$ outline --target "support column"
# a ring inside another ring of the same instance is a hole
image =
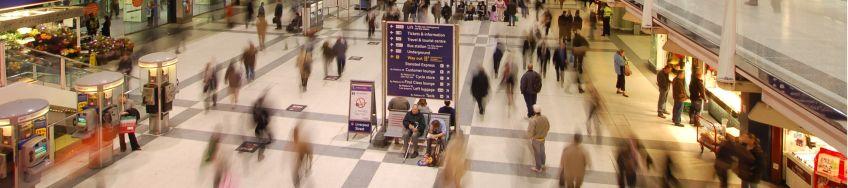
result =
[[[60,80],[59,78],[60,83],[60,87],[61,89],[65,89],[67,88],[66,69],[66,63],[65,58],[60,58]]]

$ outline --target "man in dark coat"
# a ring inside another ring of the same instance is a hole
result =
[[[520,81],[520,88],[521,92],[524,97],[525,102],[527,106],[528,117],[532,117],[534,114],[533,105],[536,105],[537,95],[540,91],[542,87],[542,83],[541,76],[533,70],[533,64],[527,64],[527,72],[525,72]]]
[[[680,127],[684,127],[681,123],[681,118],[683,111],[683,103],[689,98],[686,93],[685,88],[684,74],[683,71],[677,71],[677,75],[672,82],[672,92],[674,101],[673,112],[673,119],[674,125]]]
[[[274,13],[273,22],[277,25],[275,29],[278,30],[282,29],[282,22],[283,6],[281,0],[277,0],[277,6],[276,4]]]
[[[443,16],[445,23],[449,23],[451,15],[452,15],[452,10],[451,6],[448,5],[450,4],[446,4],[442,7],[441,11],[441,15]]]
[[[478,113],[482,115],[485,110],[484,103],[483,99],[488,95],[490,86],[488,77],[482,67],[478,67],[478,71],[472,79],[471,88],[472,95],[477,102],[479,110]]]
[[[559,46],[552,51],[554,51],[553,56],[553,60],[552,58],[554,65],[556,74],[556,78],[558,82],[562,83],[562,72],[566,67],[567,52],[565,43],[561,42],[560,42]]]
[[[493,68],[495,77],[497,78],[498,76],[500,64],[501,61],[503,56],[503,44],[500,42],[498,42],[495,49],[493,56]]]
[[[672,66],[667,64],[664,68],[659,71],[656,78],[659,92],[658,105],[657,109],[658,117],[665,118],[664,114],[668,114],[666,107],[667,97],[671,82],[668,77],[670,72],[671,72]]]
[[[568,20],[566,16],[567,15],[567,11],[563,11],[561,15],[558,17],[557,22],[558,26],[560,29],[559,34],[559,38],[564,40],[565,34],[568,30],[564,28],[567,28],[567,26],[566,26],[568,22],[567,20]]]
[[[246,5],[245,7],[246,11],[245,18],[245,28],[249,28],[248,27],[254,16],[253,17],[254,9],[254,4],[253,0],[248,0]]]
[[[414,105],[411,110],[407,113],[403,119],[404,130],[403,141],[403,150],[405,153],[410,145],[413,147],[413,151],[412,155],[406,157],[413,158],[418,157],[418,149],[419,151],[418,141],[421,136],[426,129],[426,121],[424,117],[421,113],[418,106]],[[409,144],[411,140],[414,144]]]
[[[345,54],[348,46],[347,45],[346,40],[342,37],[338,37],[333,47],[333,51],[335,52],[337,63],[337,70],[338,76],[341,76],[345,66],[346,62],[346,58],[347,58]]]
[[[508,19],[508,26],[515,26],[516,17],[517,9],[517,4],[515,1],[517,0],[512,0],[508,2],[507,7],[505,12],[506,16],[506,19]]]

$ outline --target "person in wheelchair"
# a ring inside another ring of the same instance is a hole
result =
[[[289,25],[286,26],[286,31],[292,33],[297,33],[302,31],[302,17],[300,13],[301,12],[295,12],[295,14],[292,20]]]
[[[443,133],[443,129],[440,121],[436,120],[432,120],[428,129],[426,138],[426,152],[429,156],[433,157],[434,161],[438,161],[441,152],[444,148],[444,138],[445,134]]]

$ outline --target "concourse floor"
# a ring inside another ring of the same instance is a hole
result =
[[[223,134],[223,160],[230,164],[230,172],[237,187],[292,187],[292,172],[294,156],[291,147],[291,131],[297,123],[303,124],[308,142],[313,145],[315,155],[311,172],[304,181],[305,187],[433,187],[441,168],[415,166],[418,159],[401,160],[401,146],[393,144],[385,148],[370,147],[367,135],[357,135],[346,141],[349,80],[372,80],[377,82],[377,90],[381,90],[381,61],[380,46],[368,42],[379,42],[378,38],[368,39],[363,13],[357,12],[349,20],[327,19],[318,38],[318,44],[343,36],[349,39],[349,56],[361,56],[362,60],[349,60],[344,73],[338,81],[323,80],[324,61],[316,49],[313,70],[306,92],[300,92],[296,65],[297,54],[305,38],[269,28],[265,49],[257,54],[256,79],[243,87],[237,102],[230,101],[232,96],[221,83],[217,107],[205,113],[200,100],[203,68],[207,62],[222,64],[239,60],[243,48],[250,42],[257,44],[255,26],[227,28],[222,20],[193,24],[186,51],[179,55],[178,76],[180,92],[170,117],[174,127],[167,135],[142,135],[143,150],[124,155],[108,167],[77,177],[46,176],[38,187],[67,186],[67,182],[77,187],[208,187],[213,185],[214,168],[201,162],[210,137],[215,131]],[[528,141],[524,136],[527,125],[526,110],[520,94],[515,94],[515,105],[507,106],[506,93],[495,83],[487,100],[486,115],[479,115],[470,92],[469,76],[480,65],[492,77],[491,56],[497,36],[507,43],[515,62],[520,63],[520,37],[534,22],[531,11],[531,18],[521,20],[518,27],[509,27],[503,22],[464,21],[460,25],[459,82],[462,90],[457,104],[460,128],[468,135],[470,167],[462,182],[468,187],[556,187],[560,153],[576,133],[586,135],[590,96],[577,93],[574,85],[557,86],[553,70],[548,70],[538,102],[552,123],[546,146],[548,171],[539,175],[529,170],[532,161]],[[657,118],[655,112],[657,90],[645,70],[635,68],[627,83],[629,99],[614,93],[615,78],[611,63],[614,51],[619,48],[611,39],[599,36],[591,40],[591,47],[586,58],[586,73],[590,81],[584,87],[598,90],[602,102],[599,130],[595,128],[595,137],[585,139],[584,144],[591,157],[591,166],[584,183],[584,187],[617,187],[613,154],[618,142],[631,135],[641,140],[656,161],[666,154],[673,156],[679,166],[675,173],[687,187],[716,186],[712,170],[713,153],[699,153],[694,127],[672,127],[670,120]],[[233,150],[245,140],[253,140],[254,135],[249,112],[254,100],[267,90],[272,110],[270,130],[276,138],[266,151],[264,160],[258,161],[256,153],[238,153]],[[656,187],[664,164],[657,162],[655,167],[639,178],[641,187]],[[172,36],[163,36],[144,43],[159,51],[173,51]],[[291,104],[307,105],[303,112],[292,112],[284,110]],[[438,102],[429,102],[434,112],[443,105]],[[576,4],[567,1],[565,8],[576,9]],[[552,42],[558,28],[552,28],[550,38]],[[730,182],[738,184],[739,180],[734,177]],[[330,67],[332,75],[336,67]]]

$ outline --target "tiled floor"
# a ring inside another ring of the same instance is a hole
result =
[[[219,107],[206,113],[199,101],[201,83],[199,79],[203,65],[213,59],[219,64],[238,57],[248,42],[258,42],[253,27],[226,29],[216,22],[194,27],[204,37],[194,37],[188,43],[188,50],[180,54],[177,77],[181,80],[178,106],[170,117],[176,126],[170,133],[159,136],[149,136],[142,150],[127,155],[106,168],[76,178],[75,187],[208,187],[212,185],[214,169],[201,163],[203,152],[212,133],[216,131],[223,133],[223,160],[229,163],[238,187],[292,187],[293,153],[289,149],[291,129],[298,123],[304,124],[307,141],[313,145],[315,156],[311,173],[303,183],[308,187],[433,187],[439,168],[414,166],[417,159],[402,161],[398,144],[383,148],[370,147],[367,136],[357,136],[346,142],[346,91],[350,80],[380,80],[380,51],[368,43],[363,17],[359,13],[343,33],[336,26],[338,20],[328,20],[326,26],[331,26],[320,33],[319,42],[344,33],[349,39],[349,54],[363,57],[362,61],[349,61],[345,74],[337,81],[321,80],[323,63],[316,63],[306,92],[299,92],[295,65],[296,40],[303,44],[304,38],[272,31],[266,40],[267,48],[258,54],[257,79],[243,87],[238,103],[230,102],[229,93],[222,89],[219,93]],[[480,62],[491,75],[491,55],[493,51],[494,35],[498,34],[507,38],[510,45],[517,45],[523,29],[532,24],[532,19],[523,21],[518,27],[508,27],[503,23],[468,21],[461,24],[459,82],[463,88],[458,103],[460,126],[468,135],[470,171],[463,179],[467,187],[555,187],[560,153],[575,134],[586,134],[586,121],[588,114],[588,96],[576,93],[576,88],[557,87],[553,72],[548,73],[539,100],[551,122],[551,132],[546,144],[548,172],[541,174],[530,173],[529,166],[532,162],[528,144],[523,134],[528,121],[521,116],[527,113],[520,95],[516,95],[515,106],[506,105],[506,93],[495,86],[489,98],[485,117],[477,114],[466,77]],[[669,121],[653,117],[657,92],[651,82],[638,69],[628,79],[630,99],[613,94],[614,78],[610,64],[615,45],[606,38],[595,39],[586,59],[587,75],[592,82],[585,87],[596,87],[604,103],[601,114],[601,133],[598,139],[586,139],[585,144],[591,158],[591,166],[584,187],[612,187],[616,185],[613,158],[616,143],[631,133],[643,141],[649,153],[657,158],[666,154],[671,155],[687,168],[679,168],[677,174],[688,185],[712,185],[714,181],[711,174],[712,154],[699,155],[693,127],[673,127]],[[248,112],[253,100],[268,88],[269,107],[273,108],[270,130],[276,136],[263,161],[258,161],[255,154],[233,152],[234,148],[243,141],[254,139]],[[655,187],[661,173],[656,168],[640,178],[646,187]],[[308,105],[304,112],[291,112],[283,110],[292,103]],[[44,180],[38,187],[69,186]],[[315,62],[322,62],[321,56],[315,55]],[[440,104],[432,102],[431,107],[435,110]],[[165,47],[159,49],[165,51],[173,49]],[[158,40],[167,41],[169,36]]]

